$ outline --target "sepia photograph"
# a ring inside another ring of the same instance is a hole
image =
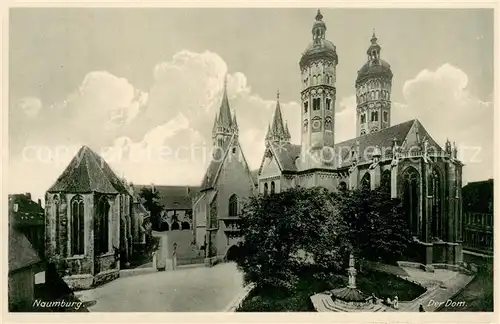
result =
[[[281,8],[13,7],[8,10],[8,78],[8,103],[4,176],[8,213],[8,307],[9,313],[86,312],[335,312],[493,312],[494,181],[495,169],[494,71],[494,8],[349,8],[325,7]]]

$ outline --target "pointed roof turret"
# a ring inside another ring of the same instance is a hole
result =
[[[218,127],[222,127],[230,129],[232,125],[232,121],[230,107],[227,92],[227,74],[225,77],[224,84],[223,95],[219,112],[218,123]]]
[[[218,118],[217,112],[216,111],[215,115],[213,127],[212,132],[214,135],[217,132]]]
[[[291,139],[291,135],[289,130],[287,122],[285,122],[285,134],[287,139],[289,140]]]
[[[234,111],[233,114],[232,126],[235,131],[238,131],[238,126],[236,116],[236,111]]]
[[[277,99],[275,111],[271,130],[274,135],[284,135],[285,130],[280,106],[279,97],[279,89],[277,92]]]

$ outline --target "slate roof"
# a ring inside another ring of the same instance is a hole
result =
[[[274,155],[282,169],[282,171],[296,171],[297,169],[295,162],[299,156],[301,151],[301,145],[294,144],[288,143],[281,143],[279,144],[275,143],[271,144],[273,151]]]
[[[88,193],[93,192],[117,194],[118,193],[131,194],[122,182],[109,166],[105,160],[87,146],[83,146],[64,171],[48,191],[50,192]]]
[[[202,180],[201,190],[212,189],[215,184],[217,175],[220,168],[223,162],[226,153],[230,145],[233,141],[234,136],[230,139],[224,142],[222,148],[214,151],[214,155],[212,159]]]
[[[10,219],[17,225],[43,225],[45,217],[44,210],[41,205],[40,205],[25,194],[12,194],[8,196],[9,200],[9,211]],[[13,208],[17,203],[17,211]]]
[[[350,156],[351,148],[355,147],[358,142],[359,144],[358,151],[359,149],[358,163],[363,163],[371,161],[373,150],[377,144],[383,155],[384,154],[392,154],[392,148],[394,139],[396,139],[400,147],[406,139],[405,148],[415,147],[417,144],[416,139],[408,138],[408,135],[413,126],[418,133],[420,140],[427,139],[429,147],[435,148],[435,152],[439,153],[443,151],[441,147],[432,138],[419,121],[415,119],[398,124],[391,127],[387,128],[339,143],[335,144],[335,152],[340,152],[342,157],[342,162],[338,167],[343,167],[351,164],[351,160]]]
[[[335,144],[334,150],[335,154],[340,154],[342,158],[337,167],[341,168],[350,166],[352,165],[351,156],[351,149],[357,146],[359,152],[358,163],[364,163],[371,162],[373,150],[377,145],[386,158],[392,158],[392,150],[394,138],[396,139],[399,146],[404,145],[406,149],[417,146],[417,138],[409,136],[410,133],[418,133],[420,140],[427,139],[429,148],[433,148],[435,153],[442,153],[443,149],[439,145],[429,134],[417,119],[404,122],[382,130],[364,135]],[[282,171],[298,171],[295,162],[300,155],[302,146],[288,143],[271,143],[273,153],[282,169]]]
[[[260,170],[258,169],[254,170],[251,171],[251,176],[253,180],[254,184],[258,185],[258,175]]]
[[[9,252],[8,250],[9,273],[36,265],[42,262],[40,257],[26,237],[26,236],[12,226],[9,226]]]
[[[332,290],[331,293],[337,298],[344,301],[349,302],[361,302],[366,300],[366,298],[362,292],[356,288],[344,287],[345,288],[340,288]]]
[[[189,210],[192,209],[193,199],[199,194],[200,188],[195,186],[168,186],[154,185],[154,189],[158,191],[159,197],[159,203],[163,205],[167,209]],[[136,185],[138,194],[142,188],[151,188],[151,185]]]

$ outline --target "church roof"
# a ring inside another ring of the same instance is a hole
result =
[[[200,188],[196,186],[175,186],[153,185],[154,188],[158,193],[159,197],[159,203],[167,209],[192,209],[192,202],[193,200],[199,192]],[[142,188],[151,188],[152,185],[136,185],[137,191],[139,194]]]
[[[130,194],[128,190],[123,183],[112,170],[103,158],[86,146],[82,147],[53,185],[47,192],[91,193],[89,192],[95,192],[116,194],[119,193]]]
[[[233,142],[233,138],[229,139],[231,140],[224,141],[222,146],[220,149],[214,150],[214,155],[210,162],[206,172],[203,178],[201,186],[201,190],[211,189],[215,185],[217,175],[219,170],[222,165],[225,156],[229,146]]]
[[[358,163],[369,162],[372,158],[373,149],[378,146],[384,158],[384,153],[392,153],[393,141],[396,139],[399,146],[403,145],[407,148],[419,145],[419,141],[423,140],[424,138],[428,140],[429,147],[434,148],[435,152],[443,152],[442,148],[432,138],[419,121],[417,119],[408,121],[383,129],[379,131],[360,136],[340,143],[335,144],[335,152],[341,152],[342,162],[338,167],[342,167],[351,165],[350,153],[352,148],[358,146]]]
[[[270,143],[270,147],[282,171],[298,171],[295,163],[296,159],[300,156],[301,149],[301,145],[293,144],[286,142],[277,143],[275,142]]]

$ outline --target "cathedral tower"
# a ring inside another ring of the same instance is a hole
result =
[[[357,136],[359,136],[378,131],[391,126],[390,120],[391,104],[390,98],[393,75],[389,64],[380,58],[381,47],[377,42],[377,38],[374,31],[371,39],[371,43],[367,51],[367,61],[359,71],[355,84],[356,90],[357,114]]]
[[[214,148],[223,148],[225,144],[229,141],[232,136],[238,134],[238,127],[236,121],[236,116],[232,117],[231,114],[229,102],[227,94],[227,79],[224,80],[224,86],[223,95],[219,112],[215,117],[212,133],[213,144]]]
[[[303,54],[299,64],[301,72],[302,91],[301,92],[301,108],[302,124],[301,141],[303,152],[317,152],[326,147],[334,148],[334,121],[336,90],[335,86],[336,78],[336,67],[338,62],[338,58],[335,45],[324,37],[327,29],[320,10],[318,10],[312,29],[312,41]],[[311,163],[305,163],[311,167]]]

